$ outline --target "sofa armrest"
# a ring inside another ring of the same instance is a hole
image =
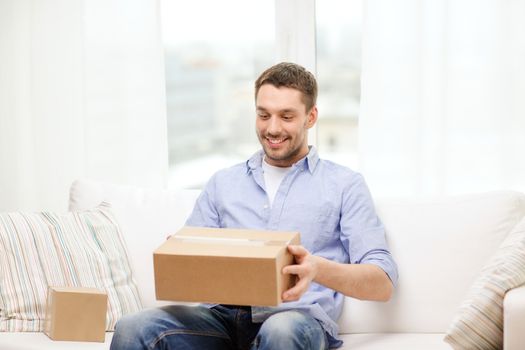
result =
[[[523,349],[523,344],[525,344],[525,334],[523,330],[525,329],[525,285],[520,287],[512,289],[506,293],[503,303],[504,319],[504,342],[503,340],[504,350],[516,350]]]

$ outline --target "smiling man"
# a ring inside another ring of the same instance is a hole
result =
[[[314,76],[299,65],[291,63],[280,63],[264,71],[255,83],[256,130],[262,149],[245,162],[218,172],[211,178],[199,198],[192,213],[187,221],[187,225],[196,226],[294,231],[300,231],[302,245],[287,247],[295,257],[296,264],[285,267],[283,273],[296,275],[299,279],[295,286],[284,292],[282,305],[272,308],[229,305],[203,305],[194,307],[177,305],[148,310],[122,318],[117,324],[111,349],[324,349],[339,347],[342,343],[338,338],[337,320],[341,313],[344,295],[365,300],[388,301],[397,278],[397,269],[386,244],[383,226],[377,216],[367,187],[361,175],[349,169],[328,161],[320,159],[315,148],[308,145],[308,131],[317,121],[318,111],[316,106],[317,86]]]
[[[307,134],[307,130],[314,125],[317,118],[317,108],[311,105],[311,100],[306,106],[302,101],[301,91],[287,87],[279,87],[266,83],[258,88],[256,103],[256,110],[257,114],[256,125],[257,136],[264,150],[265,156],[265,161],[272,166],[283,167],[289,167],[308,154]]]

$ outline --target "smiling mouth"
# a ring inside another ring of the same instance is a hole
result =
[[[280,149],[281,147],[287,139],[287,138],[284,137],[278,138],[265,137],[266,140],[269,148],[272,149]]]
[[[287,139],[285,138],[270,138],[266,137],[266,139],[270,144],[274,145],[278,145],[282,143]]]

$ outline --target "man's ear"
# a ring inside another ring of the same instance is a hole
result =
[[[318,113],[317,106],[314,105],[308,114],[307,119],[306,126],[308,129],[312,127],[316,122],[317,121]]]

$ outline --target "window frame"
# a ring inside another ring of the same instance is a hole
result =
[[[315,75],[317,75],[316,62],[316,29],[315,6],[315,0],[275,0],[275,36],[276,58],[277,62],[287,61],[296,63],[303,66]],[[317,146],[317,123],[310,129],[309,136],[309,143],[313,145]]]

